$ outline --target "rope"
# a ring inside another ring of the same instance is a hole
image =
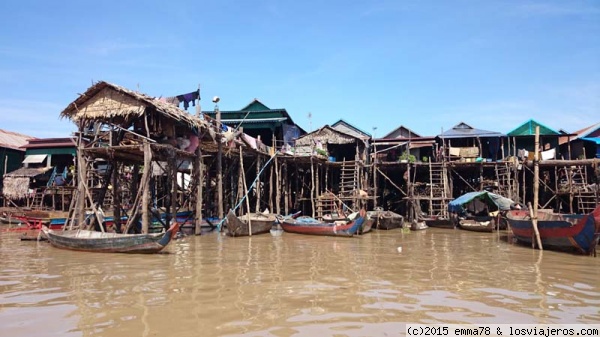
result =
[[[262,173],[270,163],[275,157],[276,157],[277,153],[277,151],[265,164],[261,169],[257,175],[253,182],[249,188],[247,193],[242,197],[238,203],[232,210],[235,211],[242,203],[246,198],[258,180],[258,179]],[[217,231],[221,231],[221,229],[222,225],[226,218],[227,217],[222,218],[217,225]]]

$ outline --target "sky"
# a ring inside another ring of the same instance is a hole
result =
[[[468,0],[344,0],[313,0],[119,1],[49,1],[7,0],[0,3],[0,128],[37,137],[65,137],[76,129],[71,121],[59,119],[60,112],[96,81],[106,81],[153,96],[172,96],[196,90],[200,84],[203,110],[213,110],[212,96],[220,96],[220,110],[239,110],[256,98],[270,108],[285,108],[295,122],[307,131],[343,120],[377,137],[381,137],[402,125],[423,136],[434,136],[463,121],[476,128],[507,133],[531,118],[553,129],[572,132],[600,121],[600,0]]]

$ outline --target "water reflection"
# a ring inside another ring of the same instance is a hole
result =
[[[277,237],[263,235],[246,238],[228,238],[217,233],[187,237],[169,246],[163,255],[114,255],[73,252],[55,249],[44,243],[20,242],[15,235],[0,235],[0,323],[10,336],[120,336],[129,335],[206,336],[241,335],[264,336],[376,336],[401,334],[405,323],[591,323],[600,321],[600,259],[548,251],[539,251],[507,243],[503,235],[431,228],[422,232],[377,231],[355,238],[315,237],[287,234]]]

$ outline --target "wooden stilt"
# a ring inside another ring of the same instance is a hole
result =
[[[258,213],[260,212],[261,191],[261,181],[259,173],[260,172],[261,164],[261,156],[257,154],[256,165],[256,173],[257,179],[255,187],[254,185],[256,197],[255,212]]]
[[[534,164],[534,179],[533,186],[534,190],[533,197],[534,201],[533,209],[530,208],[532,222],[537,244],[539,249],[543,251],[540,235],[538,228],[538,210],[539,188],[539,131],[539,126],[535,126],[535,131]]]
[[[197,186],[196,187],[196,194],[195,217],[195,227],[194,231],[195,235],[200,235],[201,233],[202,214],[203,192],[203,166],[202,151],[199,146],[196,150],[196,155],[194,164],[194,168],[196,172],[194,182]]]
[[[243,155],[242,148],[240,145],[240,165],[245,195],[249,194],[248,193],[248,189],[247,186],[245,173],[243,165]],[[252,234],[252,229],[251,218],[249,214],[251,212],[250,209],[250,204],[249,199],[247,196],[245,199],[247,208],[247,212],[248,218],[247,216],[249,231],[249,236],[253,235]]]
[[[144,150],[144,165],[142,177],[143,183],[139,185],[142,189],[142,229],[142,233],[149,233],[150,217],[149,211],[150,197],[149,182],[151,173],[152,151],[150,145],[148,141],[144,140],[143,148]]]
[[[276,156],[275,161],[275,185],[276,183],[275,190],[275,208],[276,214],[280,214],[280,208],[281,204],[280,200],[281,194],[281,184],[280,177],[282,176],[280,170],[281,169],[278,163],[278,159]]]
[[[121,187],[119,181],[119,162],[113,161],[114,168],[113,172],[112,181],[113,190],[112,188],[113,198],[113,212],[114,226],[117,233],[121,233]]]
[[[78,192],[77,194],[78,200],[76,203],[77,224],[80,228],[84,228],[85,210],[85,192],[84,188],[87,183],[87,164],[85,159],[83,150],[84,146],[81,137],[83,131],[83,127],[80,127],[78,142],[77,158],[78,184]]]
[[[177,156],[173,155],[171,162],[171,178],[170,180],[171,184],[170,188],[171,192],[170,203],[170,210],[166,209],[170,214],[170,220],[168,216],[167,226],[171,226],[171,222],[177,222],[177,215],[176,217],[177,212],[178,186],[177,182],[178,164]]]
[[[314,167],[314,163],[312,155],[310,160],[311,164],[311,183],[310,196],[312,211],[312,216],[314,219],[315,215],[315,180]]]
[[[270,212],[274,212],[275,210],[273,206],[274,183],[274,173],[275,167],[273,164],[270,168],[269,183],[269,208]]]
[[[283,174],[282,175],[282,180],[284,191],[284,210],[286,215],[290,214],[289,209],[289,203],[291,194],[289,191],[289,189],[291,185],[289,183],[289,179],[287,167],[287,163],[284,162],[282,165]]]
[[[220,132],[217,138],[218,145],[217,164],[217,205],[218,215],[219,219],[223,219],[224,215],[223,206],[223,188],[222,165],[222,158],[223,154],[222,139],[221,133]],[[217,107],[217,112],[216,116],[217,120],[217,126],[220,131],[221,129],[221,114]]]

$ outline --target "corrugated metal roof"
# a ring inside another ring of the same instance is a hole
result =
[[[437,137],[444,138],[460,138],[483,137],[503,137],[506,136],[498,132],[476,129],[465,123],[461,122],[453,127],[453,128],[442,133]]]
[[[257,123],[272,122],[280,122],[285,121],[288,119],[285,117],[279,117],[275,118],[270,118],[250,119],[222,119],[221,122],[226,124],[231,123],[238,123],[242,122],[245,124]]]
[[[518,127],[511,131],[506,135],[511,136],[528,136],[535,135],[535,129],[538,125],[540,128],[540,135],[559,135],[559,132],[556,131],[532,119],[530,119]]]
[[[0,129],[0,147],[1,147],[24,151],[25,149],[21,147],[27,144],[29,139],[33,139],[35,137],[25,135],[18,133]]]

